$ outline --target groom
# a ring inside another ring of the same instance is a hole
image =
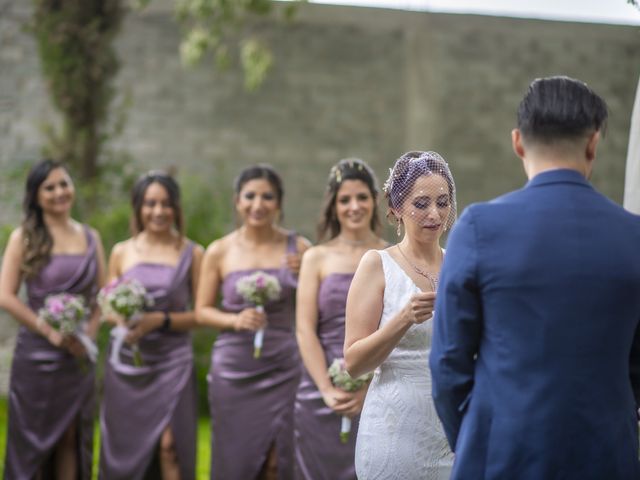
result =
[[[563,479],[640,479],[637,411],[640,399],[640,220],[594,190],[589,181],[607,114],[606,103],[583,83],[563,76],[534,80],[518,108],[518,128],[511,133],[514,152],[520,157],[529,180],[525,187],[486,203],[469,206],[450,235],[436,303],[432,349],[430,357],[435,405],[456,458],[451,479],[507,479],[530,480]]]

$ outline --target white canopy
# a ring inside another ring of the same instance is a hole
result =
[[[628,152],[626,162],[625,184],[624,197],[624,207],[628,210],[636,214],[640,214],[640,78],[639,80],[631,121]]]

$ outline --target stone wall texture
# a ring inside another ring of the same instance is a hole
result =
[[[218,73],[206,62],[194,69],[182,68],[178,56],[179,31],[168,0],[156,0],[145,12],[129,14],[117,45],[122,64],[117,87],[132,100],[125,131],[116,144],[131,155],[138,170],[176,166],[180,172],[210,179],[212,189],[229,184],[243,166],[268,161],[281,171],[285,184],[286,225],[312,238],[328,170],[340,157],[357,156],[371,163],[383,182],[391,165],[402,152],[413,149],[435,149],[447,159],[457,182],[460,208],[522,186],[525,180],[520,161],[512,154],[510,140],[517,105],[532,78],[561,73],[584,80],[606,99],[610,108],[609,130],[601,147],[592,183],[605,194],[621,204],[631,111],[640,69],[640,28],[633,27],[467,15],[425,13],[305,4],[292,24],[262,20],[250,28],[271,45],[276,65],[257,93],[246,93],[238,69]],[[34,44],[13,18],[0,18],[0,171],[7,172],[38,158],[42,140],[39,124],[52,116],[39,70]],[[18,223],[22,184],[4,175],[0,177],[0,227]],[[11,347],[15,330],[10,318],[0,318],[0,346]],[[0,347],[0,372],[9,364]],[[0,378],[0,393],[7,387]]]

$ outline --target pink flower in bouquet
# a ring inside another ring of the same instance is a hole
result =
[[[40,320],[45,321],[63,335],[71,335],[78,331],[80,323],[85,319],[88,313],[84,298],[79,295],[73,295],[65,293],[46,296],[43,308],[39,310],[38,315]]]

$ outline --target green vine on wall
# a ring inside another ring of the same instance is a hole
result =
[[[126,12],[124,0],[33,0],[33,13],[30,29],[36,40],[42,70],[52,104],[62,118],[58,125],[47,124],[45,130],[48,142],[45,153],[70,165],[78,177],[84,180],[95,180],[99,174],[99,161],[102,148],[109,136],[106,127],[109,116],[109,109],[115,94],[113,82],[120,67],[113,44]]]

